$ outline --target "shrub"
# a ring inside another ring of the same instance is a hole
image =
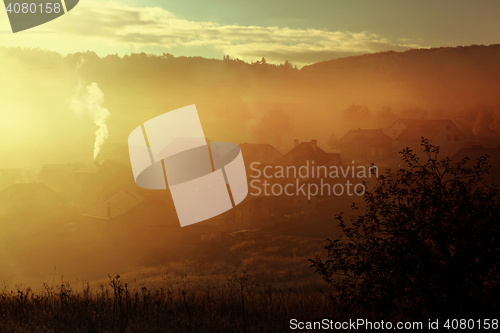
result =
[[[402,317],[413,319],[448,317],[454,318],[486,317],[498,310],[499,288],[500,235],[499,228],[500,205],[498,187],[485,183],[484,176],[490,168],[486,165],[487,156],[479,158],[473,166],[469,166],[468,158],[452,164],[449,158],[438,161],[437,157],[439,150],[422,137],[422,144],[428,161],[422,161],[408,148],[400,152],[407,167],[394,173],[389,170],[378,179],[379,183],[372,192],[367,192],[364,197],[366,207],[363,212],[353,204],[353,208],[358,214],[350,218],[351,224],[346,223],[342,214],[336,216],[344,235],[338,240],[330,240],[326,248],[328,255],[326,262],[319,257],[309,260],[318,273],[339,292],[332,296],[338,305],[371,317],[387,318]]]

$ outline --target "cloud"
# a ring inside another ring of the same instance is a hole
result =
[[[316,29],[293,29],[286,27],[270,27],[230,25],[222,25],[212,22],[196,22],[178,18],[172,13],[164,9],[156,7],[137,8],[114,2],[88,0],[80,3],[78,10],[71,11],[71,19],[57,21],[53,26],[61,33],[75,35],[81,38],[94,38],[106,43],[137,48],[152,46],[168,49],[176,48],[203,47],[215,49],[222,53],[248,61],[260,60],[264,56],[270,62],[279,63],[287,60],[300,65],[338,57],[391,50],[400,51],[422,46],[410,43],[404,38],[395,43],[373,33],[364,32],[331,31]]]

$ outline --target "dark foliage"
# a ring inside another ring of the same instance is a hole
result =
[[[353,205],[358,214],[351,217],[351,223],[346,223],[341,213],[337,217],[344,236],[327,244],[328,258],[324,261],[318,257],[310,260],[318,273],[339,292],[332,298],[348,312],[361,314],[374,318],[460,318],[487,317],[492,314],[498,314],[500,245],[500,204],[498,187],[484,183],[484,175],[488,173],[487,156],[482,157],[470,168],[465,159],[453,165],[448,158],[438,161],[439,147],[435,147],[422,138],[422,145],[428,157],[426,161],[419,160],[411,150],[405,149],[401,153],[406,166],[395,173],[388,170],[385,176],[380,177],[378,186],[363,197],[367,207],[364,212]]]

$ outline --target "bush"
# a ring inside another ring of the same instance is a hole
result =
[[[438,149],[422,138],[422,144],[428,160],[422,162],[408,148],[400,152],[407,167],[393,173],[389,170],[378,179],[379,183],[372,192],[367,192],[364,197],[366,207],[364,213],[353,204],[353,208],[359,214],[351,217],[351,225],[346,223],[342,214],[336,216],[344,236],[327,244],[328,259],[324,261],[319,257],[309,260],[317,272],[339,292],[333,296],[338,305],[355,312],[374,318],[405,318],[412,319],[435,318],[462,318],[485,317],[494,313],[498,314],[500,243],[499,221],[500,205],[498,187],[484,183],[484,175],[488,173],[487,156],[479,158],[472,167],[466,159],[452,164],[449,158],[437,161]]]

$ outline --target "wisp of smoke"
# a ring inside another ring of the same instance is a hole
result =
[[[104,95],[98,86],[95,82],[87,86],[87,103],[88,109],[93,116],[94,121],[98,128],[96,132],[94,147],[94,154],[93,156],[95,160],[100,151],[101,147],[109,135],[108,128],[106,123],[106,119],[111,115],[107,108],[105,108],[101,105],[104,100]]]
[[[96,82],[94,82],[87,86],[85,91],[83,91],[83,86],[79,77],[76,93],[71,102],[71,109],[79,114],[86,113],[93,117],[94,122],[98,128],[95,134],[94,151],[93,158],[96,159],[100,151],[102,146],[109,135],[108,127],[106,121],[110,114],[107,108],[103,107],[102,104],[104,101],[104,95]],[[79,63],[77,70],[81,66]]]

